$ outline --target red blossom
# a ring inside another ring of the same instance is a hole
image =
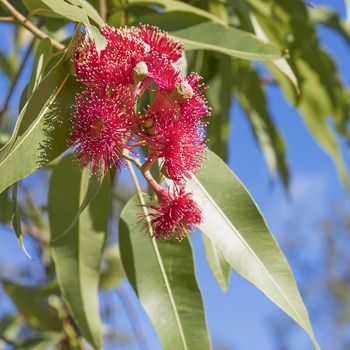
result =
[[[166,191],[159,195],[159,206],[148,205],[148,207],[154,211],[149,214],[150,215],[155,237],[165,239],[172,237],[180,240],[184,238],[194,227],[202,222],[202,214],[200,209],[191,197],[192,193],[187,193],[182,189],[173,191],[173,193]]]
[[[141,144],[145,144],[148,154],[142,171],[145,177],[157,194],[159,205],[149,206],[154,211],[150,214],[156,238],[174,237],[180,240],[196,225],[202,221],[201,210],[184,189],[185,182],[201,167],[206,149],[204,130],[206,123],[202,119],[210,113],[204,95],[205,89],[198,74],[192,73],[186,78],[182,77],[177,61],[183,56],[183,46],[155,27],[147,26],[115,29],[106,25],[102,29],[102,35],[106,38],[107,46],[98,53],[88,32],[80,36],[75,48],[73,63],[77,79],[86,86],[86,91],[77,95],[76,104],[77,109],[72,118],[73,126],[69,141],[84,167],[90,163],[94,173],[100,167],[104,173],[112,166],[119,167],[123,161],[123,150],[132,150],[135,145],[127,145],[134,135]],[[163,173],[175,183],[175,190],[170,192],[164,189],[145,173],[156,160],[160,160]],[[152,104],[146,108],[144,115],[134,110],[142,104],[140,100],[147,89],[154,96]]]
[[[140,26],[139,34],[143,41],[150,46],[151,50],[165,57],[169,60],[175,62],[182,56],[184,48],[183,45],[175,41],[169,37],[167,33],[162,31],[157,27],[146,25]]]
[[[180,72],[170,61],[165,58],[155,59],[153,58],[149,68],[149,72],[148,76],[156,83],[159,88],[169,91],[173,89],[176,83],[179,79]]]
[[[69,140],[70,145],[76,147],[75,150],[78,159],[81,161],[83,167],[91,163],[91,172],[95,172],[99,167],[105,173],[112,166],[119,167],[121,162],[123,149],[128,147],[126,143],[132,130],[133,120],[132,122],[134,100],[126,90],[117,90],[110,92],[106,89],[97,91],[89,89],[77,95],[76,102],[76,111],[72,119],[73,128]]]
[[[187,178],[191,178],[193,173],[200,168],[204,159],[204,152],[206,151],[205,140],[203,130],[203,126],[201,122],[194,122],[186,116],[178,115],[174,118],[173,110],[163,111],[158,111],[153,114],[151,109],[146,116],[147,120],[153,119],[153,135],[148,136],[149,153],[148,158],[150,161],[161,158],[163,166],[167,176],[176,182],[181,183]]]
[[[73,62],[76,75],[80,81],[87,85],[114,86],[121,84],[126,85],[132,83],[132,71],[137,64],[148,57],[149,47],[141,39],[134,30],[129,30],[122,28],[116,30],[106,25],[102,29],[102,33],[107,41],[106,47],[99,53],[98,53],[92,40],[87,33],[81,35],[76,45],[75,53]]]

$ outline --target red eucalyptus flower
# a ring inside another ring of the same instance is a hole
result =
[[[187,193],[182,189],[171,193],[165,190],[162,194],[158,195],[159,199],[159,206],[148,206],[154,211],[148,215],[150,215],[155,237],[165,239],[173,237],[179,240],[183,239],[193,227],[200,224],[202,220],[202,216],[201,211],[197,204],[191,199],[191,193]]]
[[[100,168],[104,173],[112,166],[119,167],[123,161],[124,150],[132,150],[133,146],[131,142],[137,138],[139,143],[147,146],[147,155],[145,163],[141,169],[145,177],[157,194],[160,206],[150,206],[154,210],[151,215],[156,238],[167,238],[171,236],[181,239],[196,225],[202,221],[201,211],[190,195],[183,190],[185,181],[201,167],[206,149],[204,131],[206,123],[201,119],[210,113],[204,95],[205,88],[200,83],[201,77],[194,73],[182,78],[178,61],[183,58],[183,46],[155,27],[147,26],[115,29],[106,25],[101,30],[107,42],[106,47],[98,53],[89,32],[82,34],[76,44],[73,60],[73,65],[77,79],[85,85],[86,90],[78,94],[76,100],[76,111],[72,118],[73,127],[69,140],[83,166],[91,164],[93,172]],[[176,190],[169,192],[161,187],[152,177],[149,169],[156,160],[161,160],[163,174],[175,182]],[[152,104],[146,108],[145,114],[137,110],[143,95],[147,90],[153,95]]]
[[[183,45],[171,39],[166,32],[159,30],[159,28],[152,26],[144,25],[140,27],[139,34],[142,40],[150,46],[151,50],[156,52],[161,55],[166,57],[169,60],[175,62],[182,56],[184,49]]]
[[[109,93],[107,89],[97,91],[90,89],[78,94],[76,102],[76,111],[72,119],[73,129],[69,141],[70,145],[75,146],[75,151],[83,166],[91,163],[92,167],[91,172],[97,171],[97,167],[101,167],[104,173],[112,166],[119,167],[122,157],[123,149],[128,147],[126,144],[132,130],[133,100],[129,93],[124,90],[119,90]]]
[[[148,138],[149,150],[148,160],[153,160],[161,158],[163,166],[167,176],[171,179],[177,182],[182,182],[187,178],[192,178],[192,173],[200,168],[204,159],[203,153],[206,149],[202,123],[194,123],[185,115],[178,114],[175,119],[171,110],[165,112],[158,112],[153,116],[154,124],[154,135]]]

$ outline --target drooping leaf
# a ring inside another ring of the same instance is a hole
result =
[[[335,134],[327,122],[327,118],[332,112],[332,102],[330,99],[324,86],[320,80],[318,74],[315,72],[302,61],[298,59],[297,63],[299,69],[305,78],[301,86],[302,92],[302,97],[299,103],[299,108],[304,118],[305,122],[311,133],[316,140],[331,157],[337,168],[341,180],[345,188],[349,187],[347,172],[338,142]]]
[[[70,3],[79,7],[81,7],[91,20],[92,19],[98,26],[102,26],[104,23],[98,12],[88,1],[84,0],[68,0]]]
[[[99,52],[105,48],[107,44],[107,40],[105,38],[100,32],[98,28],[92,25],[90,27],[93,38],[96,45],[96,49],[98,53]]]
[[[2,281],[3,285],[6,292],[15,304],[18,310],[24,317],[26,321],[33,329],[40,331],[53,331],[58,332],[62,331],[62,322],[59,318],[57,309],[51,307],[48,301],[49,296],[54,293],[51,286],[25,287],[9,281]]]
[[[74,98],[75,94],[78,90],[78,85],[69,73],[67,58],[65,55],[41,81],[22,110],[19,116],[13,133],[9,141],[4,147],[0,149],[0,193],[9,186],[39,169],[55,158],[67,149],[67,140],[70,130],[70,116],[74,102]]]
[[[86,12],[81,8],[77,6],[72,5],[63,0],[40,0],[55,13],[69,20],[76,22],[85,24],[85,25],[89,23],[89,21]]]
[[[84,187],[81,191],[82,199],[78,209],[75,213],[73,219],[61,234],[57,234],[55,238],[52,240],[53,242],[62,238],[62,237],[70,232],[79,219],[79,218],[82,213],[91,202],[100,190],[103,180],[103,175],[96,173],[89,175],[86,186],[86,192]]]
[[[47,5],[41,0],[22,0],[23,4],[32,16],[33,15],[37,15],[52,18],[66,18],[56,13]]]
[[[291,68],[286,58],[279,58],[279,59],[271,61],[272,62],[267,62],[268,67],[272,65],[273,65],[279,70],[291,81],[295,88],[298,94],[299,92],[299,86],[297,78],[295,74]],[[268,39],[259,23],[256,19],[254,15],[255,14],[250,13],[250,18],[254,31],[258,38],[264,41],[268,42]]]
[[[3,223],[7,223],[11,220],[12,216],[12,203],[9,197],[10,188],[1,193],[0,194],[0,222]]]
[[[99,285],[99,274],[103,248],[106,236],[108,222],[109,190],[110,192],[109,176],[105,177],[100,190],[81,214],[73,226],[65,235],[60,236],[74,220],[81,207],[88,190],[89,176],[89,169],[81,170],[78,164],[71,155],[66,155],[54,169],[50,182],[49,191],[48,209],[52,242],[52,253],[55,265],[57,277],[60,288],[75,321],[84,337],[97,349],[101,349],[101,323],[99,313],[98,291]]]
[[[335,11],[327,7],[318,6],[316,7],[309,7],[308,10],[310,16],[310,20],[311,20],[313,24],[321,24],[326,26],[334,30],[344,38],[348,45],[350,45],[350,28],[349,23],[344,22],[338,15]]]
[[[332,157],[344,186],[349,186],[341,154],[335,136],[329,127],[327,120],[330,116],[333,120],[333,124],[341,135],[349,140],[347,129],[350,112],[350,102],[346,91],[339,77],[336,65],[331,56],[322,49],[305,3],[301,1],[287,0],[282,2],[273,0],[273,7],[269,4],[255,0],[248,0],[254,9],[257,20],[270,40],[280,45],[285,42],[290,55],[289,61],[300,83],[300,96],[295,97],[291,92],[290,88],[281,75],[270,67],[285,94],[296,106],[301,112],[312,134],[318,142]],[[289,36],[292,40],[284,40]]]
[[[133,196],[122,210],[119,231],[120,249],[122,260],[126,274],[140,301],[154,326],[164,350],[197,349],[210,349],[210,344],[208,336],[201,293],[197,284],[195,274],[192,250],[189,239],[185,239],[182,243],[175,241],[157,241],[145,232],[137,215],[142,210],[136,196]]]
[[[239,274],[257,287],[277,305],[301,326],[309,335],[316,349],[319,348],[312,329],[307,311],[301,297],[288,264],[276,241],[271,234],[259,210],[246,189],[234,174],[221,159],[212,152],[208,152],[206,163],[200,174],[196,175],[187,185],[187,189],[193,193],[193,198],[203,210],[204,221],[199,227],[202,232],[208,236],[227,261]]]
[[[45,67],[51,56],[53,52],[53,48],[52,47],[51,42],[48,38],[44,38],[46,39],[41,40],[36,50],[35,58],[34,60],[32,72],[30,80],[26,89],[26,99],[28,100],[33,93],[36,88],[43,77]]]
[[[18,187],[16,182],[12,187],[12,225],[16,235],[18,241],[22,249],[27,256],[27,257],[31,259],[31,257],[26,249],[25,245],[24,244],[22,230],[21,225],[20,212],[19,207],[17,201],[17,193]]]
[[[207,128],[207,132],[210,148],[224,159],[226,160],[229,155],[229,148],[228,144],[230,133],[230,113],[235,82],[234,73],[232,67],[231,57],[223,56],[217,58],[211,57],[211,61],[205,60],[202,66],[209,66],[204,68],[204,73],[208,69],[212,69],[215,73],[208,83],[210,88],[206,90],[205,94],[208,101],[208,105],[214,107],[211,113],[210,122]],[[208,55],[212,55],[212,53],[206,53],[204,58],[208,58]]]
[[[264,155],[270,171],[271,177],[275,176],[278,171],[286,187],[288,186],[288,177],[289,179],[288,169],[285,160],[286,157],[284,144],[283,140],[271,119],[267,106],[265,92],[261,81],[254,68],[245,62],[240,62],[234,75],[236,82],[238,99],[248,118],[261,149]]]
[[[208,264],[213,275],[217,281],[222,290],[225,292],[228,290],[229,281],[230,277],[230,266],[216,247],[211,239],[207,236],[203,234],[203,241],[205,249],[206,257]]]
[[[179,12],[193,14],[210,20],[214,22],[222,23],[222,20],[218,17],[209,12],[206,11],[187,3],[181,1],[173,0],[129,0],[128,3],[132,6],[138,5],[153,6],[158,6],[166,12]]]
[[[95,8],[88,2],[84,0],[66,0],[68,1],[60,0],[23,0],[24,4],[28,10],[41,16],[56,18],[64,18],[75,22],[82,23],[88,27],[89,27],[89,22],[88,18],[94,21],[98,26],[102,26],[104,23],[102,19]]]
[[[254,35],[232,27],[227,27],[223,25],[209,21],[203,21],[203,18],[189,14],[185,15],[178,12],[173,13],[155,14],[142,17],[141,22],[158,26],[162,29],[167,31],[176,39],[184,43],[186,50],[206,50],[213,51],[244,59],[255,60],[272,60],[280,58],[282,55],[280,50],[277,46],[261,41]]]

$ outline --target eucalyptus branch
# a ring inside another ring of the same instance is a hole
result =
[[[137,158],[132,157],[128,154],[124,153],[123,155],[125,159],[126,159],[134,164],[140,169],[142,168],[142,165],[139,159]]]
[[[144,177],[153,190],[158,194],[164,190],[160,184],[154,179],[150,171],[150,169],[154,163],[154,161],[147,161],[143,164],[141,164],[140,160],[137,158],[131,157],[126,151],[123,155],[128,162],[131,162],[136,165],[141,172]]]
[[[41,39],[43,39],[48,38],[51,42],[52,46],[56,49],[61,51],[65,49],[65,46],[59,42],[49,36],[44,32],[41,30],[31,22],[14,7],[6,0],[0,0],[0,4],[11,14],[16,21],[27,29],[31,32],[37,37]]]
[[[145,146],[146,144],[147,143],[143,140],[140,141],[130,145],[131,148],[137,148],[135,147]]]
[[[11,16],[0,16],[0,22],[13,22],[16,20]]]

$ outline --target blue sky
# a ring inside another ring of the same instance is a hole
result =
[[[277,125],[285,137],[288,154],[288,163],[291,169],[291,190],[288,198],[279,180],[271,182],[263,157],[255,143],[248,125],[238,104],[234,102],[231,111],[232,123],[229,164],[248,188],[262,211],[271,229],[283,248],[285,242],[293,233],[286,230],[288,220],[293,216],[300,218],[300,228],[305,234],[306,243],[302,246],[308,253],[317,250],[318,244],[315,222],[330,212],[331,204],[337,201],[344,203],[349,202],[348,197],[343,190],[332,162],[328,156],[311,137],[294,108],[287,104],[277,87],[268,87],[268,94],[270,103],[269,108]],[[230,349],[248,350],[252,349],[267,350],[274,349],[269,324],[271,315],[280,314],[281,320],[288,319],[280,310],[261,293],[235,273],[232,273],[228,294],[222,293],[207,266],[200,235],[195,232],[193,239],[196,256],[196,266],[205,301],[209,329],[214,344],[224,344]],[[38,260],[29,261],[24,257],[12,233],[8,230],[1,230],[0,235],[1,240],[0,251],[0,262],[6,261],[6,268],[0,274],[11,275],[10,269],[19,264],[26,264],[33,273],[33,279],[40,282],[43,276]],[[350,87],[350,51],[346,44],[331,31],[323,28],[319,28],[320,38],[325,49],[336,53],[335,58],[343,80]],[[153,349],[160,349],[154,332],[127,283],[123,286],[131,293],[136,309],[144,324]],[[108,301],[117,303],[118,313],[113,323],[120,329],[129,330],[129,325],[119,300],[115,294],[111,294]],[[301,329],[296,328],[294,341],[295,349],[309,349],[311,345]],[[329,5],[344,18],[346,12],[343,0],[311,1],[311,3]],[[1,25],[2,39],[0,43],[0,50],[5,53],[11,43],[8,26]],[[11,104],[13,111],[17,108],[18,96],[28,76],[28,66]],[[14,308],[8,302],[4,302],[0,292],[0,313]],[[346,160],[348,170],[350,173],[350,158],[344,144],[342,146]],[[289,261],[298,280],[302,280],[302,271],[292,267],[295,262]],[[0,74],[0,89],[5,92],[7,83]],[[316,334],[322,338],[316,323],[315,328]]]

